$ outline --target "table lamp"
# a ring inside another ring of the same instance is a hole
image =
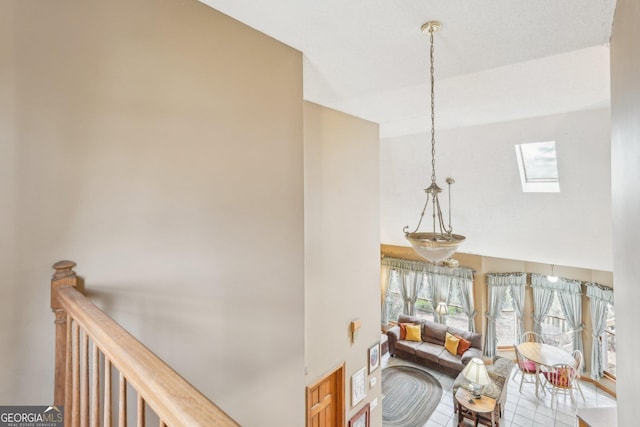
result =
[[[471,383],[473,395],[476,399],[480,399],[480,388],[491,383],[491,381],[484,363],[480,358],[472,358],[463,370],[462,373],[465,378]]]
[[[448,313],[448,309],[446,303],[444,302],[439,302],[437,306],[435,311],[438,315],[438,319],[439,323],[445,323],[445,317]]]

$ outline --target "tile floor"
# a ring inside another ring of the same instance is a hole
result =
[[[577,407],[607,407],[616,406],[616,400],[605,392],[596,388],[594,384],[586,382],[580,382],[586,403],[578,393],[576,397],[576,403],[572,403],[570,397],[559,395],[557,404],[551,409],[551,399],[549,394],[536,398],[533,384],[523,384],[522,394],[518,391],[520,376],[516,376],[517,381],[508,380],[508,392],[505,413],[500,422],[500,427],[572,427],[577,425],[576,412]],[[455,427],[457,422],[457,416],[453,416],[453,400],[451,390],[454,380],[453,378],[434,370],[397,358],[392,358],[385,354],[381,361],[381,367],[400,365],[412,365],[428,371],[439,380],[443,388],[443,393],[440,403],[426,424],[417,427]]]

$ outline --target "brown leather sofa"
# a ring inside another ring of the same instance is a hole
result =
[[[396,325],[387,331],[390,355],[409,360],[433,368],[450,375],[455,376],[462,371],[467,362],[474,357],[482,358],[482,335],[411,316],[399,315],[398,324],[403,323],[421,324],[421,341],[409,341],[400,339],[400,327]],[[444,348],[446,332],[466,339],[471,342],[470,348],[461,355],[453,355]]]

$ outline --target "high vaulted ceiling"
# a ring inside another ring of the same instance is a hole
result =
[[[429,176],[428,150],[429,110],[428,37],[419,30],[423,23],[435,19],[443,25],[435,37],[436,132],[438,141],[438,168],[441,187],[445,177],[455,177],[453,224],[456,232],[467,236],[462,252],[548,264],[612,271],[611,208],[607,201],[611,198],[609,127],[609,43],[616,0],[199,0],[216,9],[304,53],[304,99],[380,124],[380,214],[382,243],[408,245],[402,232],[404,226],[411,225],[424,203],[425,178]],[[513,144],[555,140],[561,193],[522,193]]]
[[[616,0],[321,0],[200,0],[212,7],[304,53],[304,95],[307,100],[379,123],[382,137],[419,133],[427,129],[429,109],[428,62],[428,37],[420,31],[421,24],[430,20],[442,21],[442,29],[435,36],[436,74],[436,119],[438,128],[459,127],[553,114],[608,105],[608,45]]]

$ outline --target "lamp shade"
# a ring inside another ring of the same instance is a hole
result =
[[[486,385],[491,383],[491,380],[489,376],[485,365],[482,360],[477,358],[470,359],[470,361],[462,371],[463,376],[473,384],[482,385]]]
[[[440,302],[437,307],[436,309],[436,313],[442,316],[443,316],[448,314],[448,310],[447,306],[445,302]]]

